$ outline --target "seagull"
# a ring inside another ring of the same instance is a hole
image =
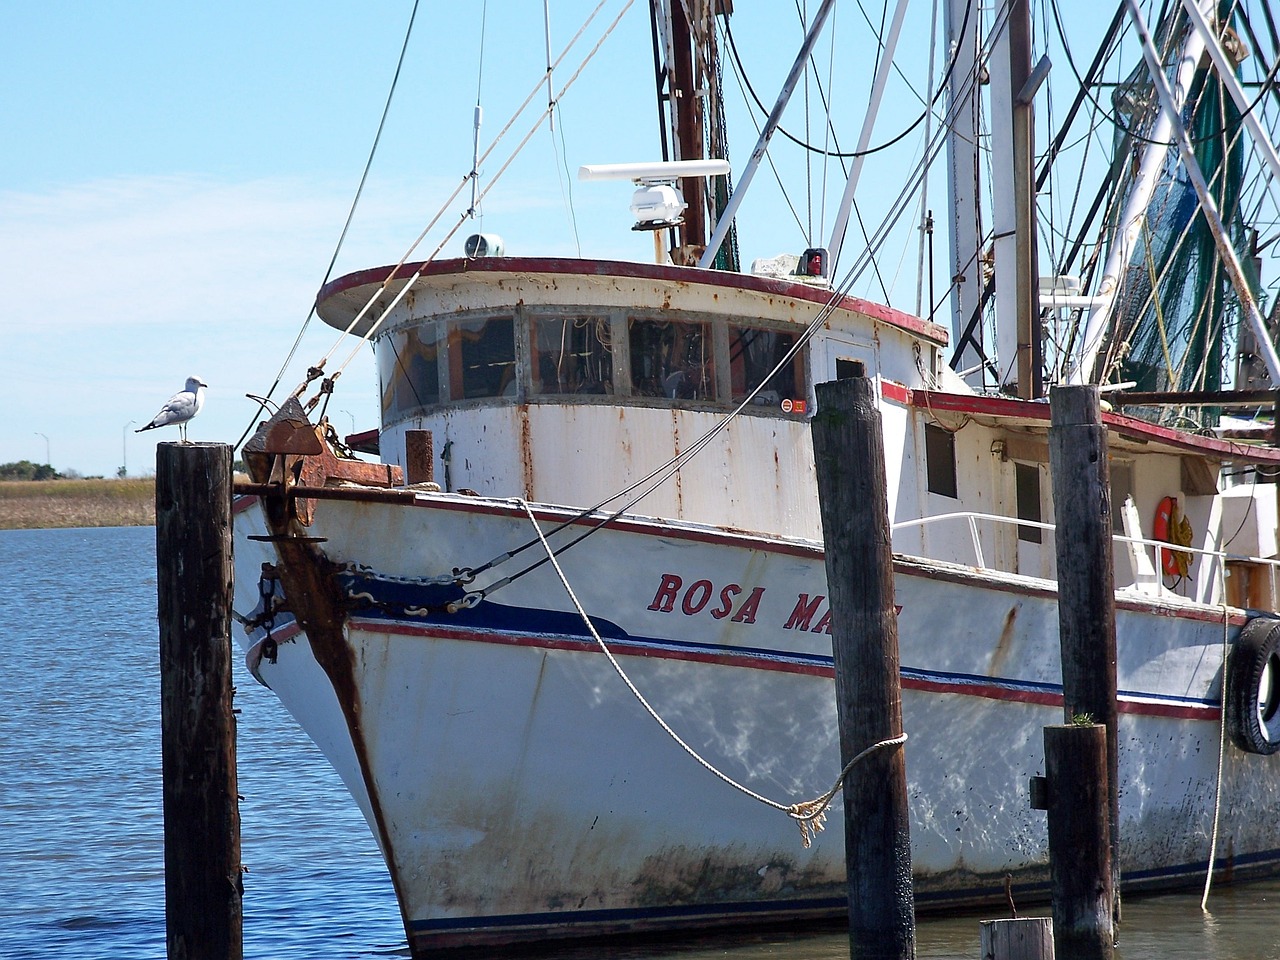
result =
[[[187,442],[186,423],[200,412],[204,402],[206,385],[200,378],[192,376],[187,379],[184,389],[171,397],[149,423],[134,432],[140,432],[168,425],[178,425],[182,442]]]

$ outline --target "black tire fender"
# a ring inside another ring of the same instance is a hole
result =
[[[1230,651],[1225,672],[1225,694],[1223,702],[1228,733],[1234,743],[1246,752],[1263,755],[1273,754],[1280,750],[1280,618],[1256,617],[1242,627]]]

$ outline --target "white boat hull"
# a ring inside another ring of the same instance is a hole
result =
[[[277,625],[278,662],[262,660],[260,643],[249,650],[257,671],[325,751],[351,789],[384,849],[415,954],[432,948],[831,916],[844,912],[844,854],[839,803],[808,850],[790,817],[733,788],[695,762],[644,709],[592,637],[548,563],[453,614],[442,609],[464,589],[421,581],[482,563],[534,538],[532,525],[519,505],[479,498],[421,495],[411,504],[318,501],[310,530],[330,561],[363,565],[335,575],[350,604],[337,655],[351,679],[334,678],[334,641]],[[729,778],[784,805],[827,791],[840,767],[823,560],[817,543],[747,536],[710,527],[633,519],[605,527],[559,556],[568,580],[625,673],[671,729]],[[1043,815],[1028,806],[1028,778],[1043,773],[1042,727],[1063,721],[1055,597],[1050,583],[899,557],[895,577],[916,900],[921,908],[1002,900],[1007,873],[1025,900],[1045,891],[1048,850]],[[1237,871],[1268,871],[1280,860],[1280,819],[1257,816],[1280,800],[1280,759],[1245,754],[1228,743],[1218,791],[1223,645],[1245,620],[1240,611],[1134,598],[1118,610],[1123,877],[1130,888],[1169,885],[1204,875],[1219,797],[1220,863]],[[275,558],[271,546],[242,538],[266,530],[259,505],[238,513],[240,576]],[[538,545],[478,576],[466,589],[482,589],[546,556]],[[239,581],[240,609],[257,599],[258,583]],[[569,514],[543,509],[537,514],[546,530]],[[556,545],[591,528],[583,520],[555,538]]]

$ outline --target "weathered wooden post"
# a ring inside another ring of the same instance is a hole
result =
[[[1048,801],[1047,814],[1051,864],[1050,873],[1055,953],[1058,960],[1110,960],[1114,952],[1112,867],[1108,808],[1109,778],[1107,772],[1106,728],[1100,724],[1073,724],[1044,727],[1044,737]]]
[[[1055,960],[1052,919],[1048,918],[1016,918],[980,922],[980,960]]]
[[[232,583],[231,513],[232,449],[224,444],[163,443],[158,447],[156,479],[157,575],[160,660],[167,953],[170,960],[239,960],[242,956],[242,887],[230,638]]]
[[[1107,853],[1107,910],[1096,914],[1095,923],[1106,925],[1105,938],[1100,930],[1096,936],[1114,944],[1113,921],[1118,907],[1120,826],[1119,822],[1116,645],[1114,594],[1114,570],[1107,432],[1101,417],[1097,386],[1054,387],[1051,392],[1051,423],[1049,441],[1055,511],[1061,657],[1064,698],[1064,718],[1069,725],[1086,719],[1104,727],[1106,790],[1104,801]],[[1097,775],[1088,763],[1076,772],[1063,767],[1057,782],[1047,768],[1050,761],[1046,756],[1050,811],[1058,801],[1055,795],[1069,781]],[[1060,927],[1059,909],[1055,899],[1055,936],[1061,960],[1068,960],[1062,945],[1073,933]],[[1072,856],[1068,849],[1056,850],[1050,831],[1051,858]],[[1062,758],[1063,763],[1086,755],[1074,750]],[[1074,917],[1085,904],[1063,908]],[[1080,838],[1063,836],[1062,842],[1074,846]],[[1093,834],[1087,823],[1071,828]]]
[[[859,363],[853,378],[817,385],[818,409],[812,425],[829,588],[842,764],[875,743],[898,737],[902,732],[898,640],[881,421],[873,384]],[[915,925],[904,751],[899,745],[871,752],[850,770],[843,787],[851,957],[855,960],[906,960],[915,956]]]

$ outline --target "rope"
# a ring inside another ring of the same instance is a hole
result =
[[[1202,912],[1207,912],[1207,906],[1215,864],[1219,833],[1225,749],[1227,697],[1226,684],[1228,658],[1231,654],[1229,644],[1229,610],[1226,599],[1226,581],[1225,562],[1219,562],[1220,596],[1223,613],[1223,656],[1219,743],[1211,843],[1201,903]]]
[[[791,804],[780,803],[755,792],[716,768],[678,735],[656,711],[631,680],[599,633],[578,598],[557,560],[528,502],[518,497],[514,502],[524,509],[566,593],[597,644],[617,674],[643,708],[671,739],[706,770],[736,790],[774,809],[784,812],[798,823],[803,847],[810,847],[813,837],[824,828],[826,811],[848,774],[857,763],[870,754],[884,748],[904,744],[908,738],[905,733],[876,743],[863,750],[847,763],[828,792],[815,799]]]

